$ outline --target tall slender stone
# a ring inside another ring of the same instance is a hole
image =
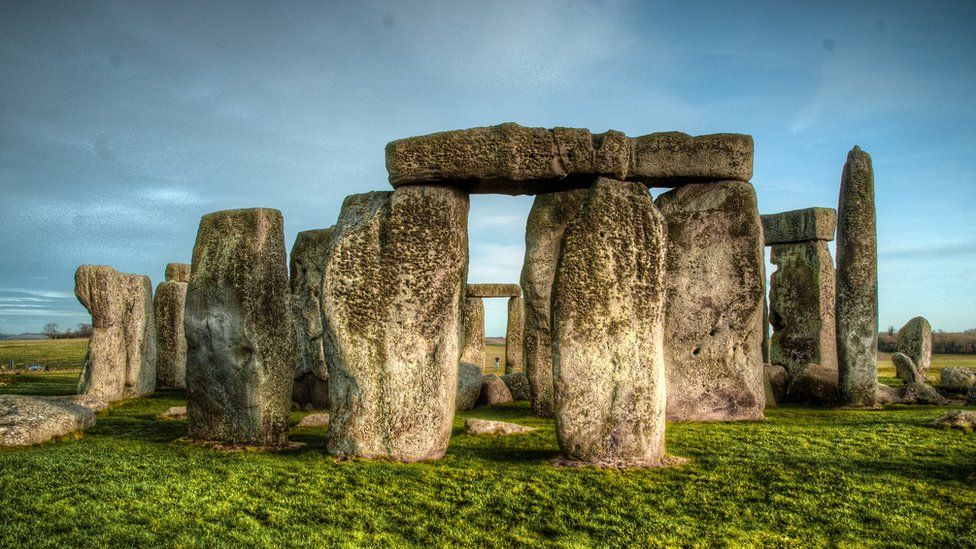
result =
[[[666,226],[644,185],[599,178],[591,188],[579,214],[566,229],[553,287],[553,351],[555,386],[556,432],[565,462],[618,467],[663,466],[665,454],[665,405],[664,329]]]
[[[668,260],[667,267],[668,303],[665,330],[665,354],[667,367],[668,417],[674,420],[718,421],[762,419],[765,399],[762,353],[763,303],[765,276],[763,233],[753,186],[746,182],[728,181],[706,184],[689,184],[660,195],[656,202],[668,224]]]
[[[588,190],[581,190],[537,195],[527,220],[525,243],[526,248],[521,276],[521,284],[524,296],[524,329],[523,333],[524,363],[529,383],[533,413],[538,417],[554,418],[553,398],[551,312],[551,292],[564,231],[571,220],[578,214]]]
[[[205,215],[201,220],[193,253],[191,278],[186,298],[185,325],[187,344],[187,411],[190,437],[197,440],[276,447],[287,443],[291,396],[296,360],[296,339],[289,302],[287,265],[282,216],[278,210],[257,208],[221,211]]]
[[[464,338],[460,362],[464,363],[473,364],[482,369],[484,368],[485,348],[484,305],[482,297],[466,297],[463,315],[463,328]]]
[[[343,204],[324,275],[322,297],[326,357],[330,370],[331,417],[326,446],[331,454],[416,461],[440,458],[446,452],[454,417],[467,263],[467,232],[468,196],[454,188],[419,185],[347,197]]]
[[[855,406],[872,406],[876,405],[877,379],[877,349],[878,305],[876,223],[874,197],[874,180],[870,156],[855,146],[849,153],[842,175],[838,210],[836,288],[836,329],[841,403]]]
[[[79,393],[110,401],[140,396],[154,391],[156,380],[156,329],[152,303],[152,286],[148,276],[120,273],[108,266],[83,265],[78,268],[75,275],[75,295],[92,316],[93,330],[79,383]]]
[[[321,309],[321,299],[322,277],[334,227],[299,232],[289,255],[291,304],[297,338],[298,352],[292,396],[292,401],[302,407],[310,406],[317,409],[329,408],[328,391],[328,370],[324,355],[322,338],[323,332]]]
[[[932,329],[930,324],[923,316],[913,318],[900,329],[897,334],[897,346],[899,351],[910,357],[922,375],[926,374],[931,365],[932,343]]]
[[[505,373],[510,374],[524,369],[523,364],[523,342],[524,322],[523,299],[520,297],[511,297],[508,301],[508,309],[506,333],[506,354]]]
[[[157,286],[153,304],[157,334],[157,387],[163,389],[184,389],[186,385],[186,343],[184,323],[185,302],[188,283],[174,280],[166,280]],[[171,269],[167,268],[167,274]]]

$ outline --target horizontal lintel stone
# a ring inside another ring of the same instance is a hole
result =
[[[517,284],[506,284],[492,283],[490,284],[468,284],[466,291],[467,297],[480,297],[485,298],[508,297],[521,297],[521,287]]]
[[[764,230],[764,238],[766,246],[789,243],[820,240],[829,241],[834,240],[836,224],[836,211],[831,208],[814,207],[761,216]]]

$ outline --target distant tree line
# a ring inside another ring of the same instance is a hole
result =
[[[933,354],[976,354],[976,327],[962,332],[945,332],[940,330],[933,332]],[[887,331],[879,334],[878,351],[891,353],[897,352],[897,332],[894,327],[889,327]]]
[[[63,332],[59,331],[59,325],[56,323],[47,323],[43,329],[43,334],[50,339],[84,338],[90,337],[92,333],[92,325],[87,323],[79,323],[76,330],[67,330]]]

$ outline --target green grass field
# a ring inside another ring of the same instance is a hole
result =
[[[459,413],[447,457],[437,462],[413,464],[334,459],[325,454],[323,428],[295,428],[291,438],[306,445],[289,453],[219,452],[187,444],[185,422],[156,419],[169,406],[184,405],[182,393],[166,392],[113,405],[86,434],[30,448],[0,450],[0,546],[133,546],[156,545],[190,547],[270,545],[556,547],[617,546],[901,546],[976,547],[976,434],[933,429],[927,425],[948,409],[937,407],[894,407],[876,412],[785,407],[768,409],[766,422],[668,424],[668,452],[691,460],[680,468],[626,472],[552,467],[548,462],[559,454],[552,421],[532,418],[526,402]],[[540,428],[535,433],[506,437],[464,435],[461,428],[465,417],[500,419]],[[47,382],[54,392],[73,387],[75,372],[18,376],[8,392],[38,392]]]
[[[25,369],[35,363],[55,369],[78,369],[82,367],[87,347],[88,340],[84,338],[77,339],[41,340],[0,340],[0,367],[7,368],[10,360],[14,361],[15,369]]]

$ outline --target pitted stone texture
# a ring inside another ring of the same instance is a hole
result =
[[[644,184],[599,178],[590,189],[579,214],[566,228],[553,287],[552,329],[556,423],[557,439],[565,461],[615,467],[646,467],[663,465],[666,403],[664,345],[665,266],[667,241],[665,222]]]
[[[516,372],[503,375],[501,378],[508,388],[514,401],[521,401],[530,400],[530,390],[527,375],[523,372]]]
[[[976,411],[972,411],[954,410],[940,417],[933,421],[933,427],[944,429],[954,429],[971,432],[976,428]]]
[[[824,240],[774,245],[771,251],[771,262],[779,268],[771,275],[769,295],[769,321],[773,329],[769,353],[771,363],[783,365],[793,376],[807,364],[814,363],[836,370],[835,301],[834,289],[835,273],[830,253]]]
[[[836,287],[836,330],[841,403],[857,406],[874,406],[876,402],[877,368],[878,304],[876,222],[874,198],[874,180],[870,156],[855,146],[850,152],[842,174],[838,211]]]
[[[903,353],[895,353],[891,355],[891,359],[896,371],[896,376],[906,384],[911,383],[925,383],[925,377],[911,358]]]
[[[186,362],[187,350],[184,323],[185,302],[188,283],[175,281],[164,281],[157,286],[153,304],[155,317],[157,344],[157,373],[156,386],[161,389],[184,389],[186,385]]]
[[[485,283],[483,284],[468,284],[466,288],[466,294],[468,298],[488,298],[511,297],[517,297],[521,296],[521,287],[517,284]]]
[[[189,283],[190,277],[191,265],[182,263],[170,263],[166,265],[165,274],[165,281]]]
[[[521,276],[521,284],[524,294],[524,328],[523,332],[524,366],[530,384],[532,407],[535,416],[549,418],[554,418],[551,336],[551,293],[564,231],[571,220],[577,215],[588,192],[584,190],[536,195],[527,221],[525,242],[526,248]]]
[[[930,405],[944,405],[948,404],[948,400],[937,392],[934,388],[923,382],[907,383],[901,390],[901,399],[899,402],[903,404]]]
[[[463,345],[460,362],[477,365],[480,369],[484,365],[485,349],[484,305],[482,297],[468,297],[464,300],[463,323]]]
[[[522,297],[511,297],[508,301],[508,309],[506,333],[506,353],[505,372],[508,374],[524,371],[524,348],[523,344],[524,324],[524,306]]]
[[[297,427],[327,427],[330,422],[330,416],[326,413],[313,413],[304,417],[298,422]]]
[[[494,421],[472,418],[466,418],[464,428],[466,434],[479,435],[509,435],[526,433],[531,432],[537,429],[506,422]]]
[[[976,383],[976,369],[964,367],[946,367],[941,369],[940,374],[940,387],[947,390],[965,393]]]
[[[335,230],[332,251],[326,264],[322,296],[326,358],[330,367],[331,420],[326,445],[331,454],[411,461],[438,459],[446,451],[454,417],[461,343],[461,319],[468,259],[467,230],[468,196],[450,187],[410,186],[391,191],[347,196]]]
[[[416,184],[438,184],[457,185],[471,193],[536,194],[587,188],[597,175],[673,186],[690,181],[734,179],[748,181],[752,173],[753,142],[750,136],[735,134],[718,134],[694,137],[678,132],[655,133],[631,139],[616,130],[596,135],[585,129],[565,128],[527,128],[510,122],[496,126],[444,132],[392,141],[386,146],[386,162],[390,183],[395,187]]]
[[[325,360],[322,340],[323,332],[321,301],[322,277],[334,227],[323,229],[299,232],[290,253],[290,276],[291,310],[294,317],[298,352],[292,396],[292,400],[302,408],[309,405],[317,409],[328,409],[328,368]]]
[[[672,187],[682,183],[725,180],[750,181],[753,169],[753,139],[750,135],[724,133],[698,136],[692,136],[679,132],[660,132],[632,138],[633,150],[631,154],[631,165],[626,179],[646,182],[652,186]]]
[[[764,230],[765,246],[780,244],[815,241],[830,241],[834,240],[836,224],[836,211],[831,208],[823,208],[815,207],[761,216]]]
[[[23,446],[42,443],[51,439],[93,426],[95,422],[94,412],[90,409],[62,399],[14,395],[0,395],[0,447]]]
[[[494,374],[489,374],[484,376],[480,394],[478,401],[478,405],[488,405],[488,406],[508,403],[513,401],[513,397],[505,382],[498,376]]]
[[[824,406],[833,406],[837,404],[839,399],[838,380],[838,373],[836,369],[827,367],[817,364],[809,364],[791,378],[787,390],[786,400],[791,403]]]
[[[456,410],[461,411],[473,409],[476,405],[480,395],[483,382],[483,377],[482,367],[478,365],[461,362],[458,367],[458,378],[456,396]]]
[[[89,340],[88,349],[79,383],[79,393],[110,401],[140,396],[152,392],[156,382],[156,329],[152,303],[152,287],[149,277],[116,272],[112,267],[83,265],[75,273],[75,294],[92,316],[93,333]]]
[[[918,316],[912,319],[897,332],[897,343],[898,351],[910,357],[923,375],[930,369],[932,349],[932,329],[930,323],[923,317]]]
[[[715,421],[762,419],[765,398],[762,356],[763,304],[765,269],[762,230],[753,187],[749,183],[729,181],[716,183],[687,185],[658,196],[657,203],[668,224],[668,264],[667,268],[668,304],[665,328],[665,362],[667,366],[668,418],[675,420]]]
[[[290,404],[296,357],[296,341],[289,301],[287,263],[281,212],[271,209],[244,209],[221,211],[205,215],[201,220],[193,253],[192,275],[186,298],[185,321],[187,344],[187,401],[189,434],[192,439],[225,443],[277,447],[286,445],[290,415]]]

